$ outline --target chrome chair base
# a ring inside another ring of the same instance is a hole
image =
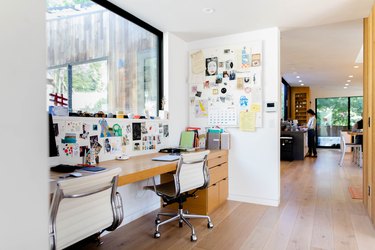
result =
[[[203,215],[189,214],[188,212],[184,212],[183,209],[178,209],[178,213],[158,213],[155,221],[156,229],[154,234],[154,238],[160,238],[161,235],[159,231],[159,227],[168,223],[178,220],[179,222],[179,226],[182,227],[183,223],[187,224],[190,227],[191,231],[191,241],[195,241],[198,239],[197,238],[194,227],[193,226],[189,221],[188,219],[207,219],[208,221],[207,226],[209,229],[213,228],[213,224],[209,216]],[[163,221],[160,220],[160,216],[172,217],[168,219],[167,220]]]

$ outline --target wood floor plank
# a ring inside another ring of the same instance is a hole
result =
[[[344,167],[338,167],[337,163],[340,155],[337,150],[319,150],[319,158],[308,158],[303,161],[281,162],[281,198],[279,207],[270,207],[232,201],[228,201],[210,215],[215,226],[212,230],[208,229],[205,220],[191,220],[195,227],[198,238],[197,242],[190,242],[190,231],[187,226],[179,228],[177,222],[161,227],[161,239],[153,239],[155,216],[158,210],[148,214],[130,223],[103,237],[104,243],[98,248],[95,243],[82,242],[69,249],[96,250],[126,250],[130,249],[173,250],[212,250],[229,250],[236,249],[251,250],[270,249],[274,250],[293,249],[351,249],[366,250],[375,249],[375,231],[366,213],[361,200],[352,200],[347,188],[353,183],[360,184],[362,176],[361,169],[352,164],[350,154],[345,157]]]

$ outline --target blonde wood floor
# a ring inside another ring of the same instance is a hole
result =
[[[362,171],[351,163],[350,155],[346,156],[343,169],[337,165],[339,158],[339,150],[320,150],[318,159],[308,158],[303,161],[281,162],[281,202],[279,207],[272,207],[229,201],[210,215],[216,227],[210,230],[206,226],[206,220],[192,220],[197,232],[198,242],[190,242],[190,231],[187,226],[178,229],[178,224],[174,223],[161,227],[161,238],[156,240],[152,237],[154,230],[154,222],[156,211],[130,223],[103,237],[104,244],[98,247],[91,243],[75,248],[84,249],[112,250],[123,249],[176,249],[180,250],[189,249],[199,250],[218,249],[273,249],[277,250],[286,249],[353,249],[366,250],[375,249],[375,231],[368,218],[361,201],[351,199],[348,190],[349,184],[360,185],[362,180]]]

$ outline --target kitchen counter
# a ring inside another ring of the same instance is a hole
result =
[[[294,160],[304,160],[305,157],[308,152],[308,151],[307,131],[281,131],[280,137],[293,137],[293,156]]]

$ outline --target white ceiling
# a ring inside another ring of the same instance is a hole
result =
[[[277,26],[283,31],[296,28],[307,27],[358,19],[369,15],[374,0],[229,0],[156,0],[109,0],[112,2],[150,24],[163,31],[173,32],[186,41],[190,41],[222,35],[232,34]],[[211,14],[206,14],[201,10],[207,7],[214,8],[215,12]]]
[[[343,87],[349,74],[355,74],[351,88],[361,88],[362,74],[362,66],[358,69],[352,69],[362,44],[362,24],[361,19],[369,15],[374,0],[233,0],[229,1],[219,0],[190,0],[186,1],[176,0],[109,0],[115,4],[164,32],[171,32],[188,42],[201,39],[278,26],[282,32],[281,49],[281,71],[286,80],[293,85],[300,85],[292,72],[298,72],[306,86],[318,86],[334,88]],[[208,7],[216,10],[211,14],[206,14],[201,10]]]
[[[362,88],[362,64],[356,64],[355,62],[362,46],[363,38],[363,24],[362,19],[352,21],[309,28],[303,28],[282,32],[281,37],[281,73],[285,80],[292,86],[299,86],[298,80],[302,80],[306,86],[318,86],[324,88],[343,88],[348,79],[352,81],[347,90]],[[354,69],[353,65],[358,65],[360,68]],[[348,75],[353,75],[353,78],[349,78]],[[300,79],[295,78],[299,75]]]

